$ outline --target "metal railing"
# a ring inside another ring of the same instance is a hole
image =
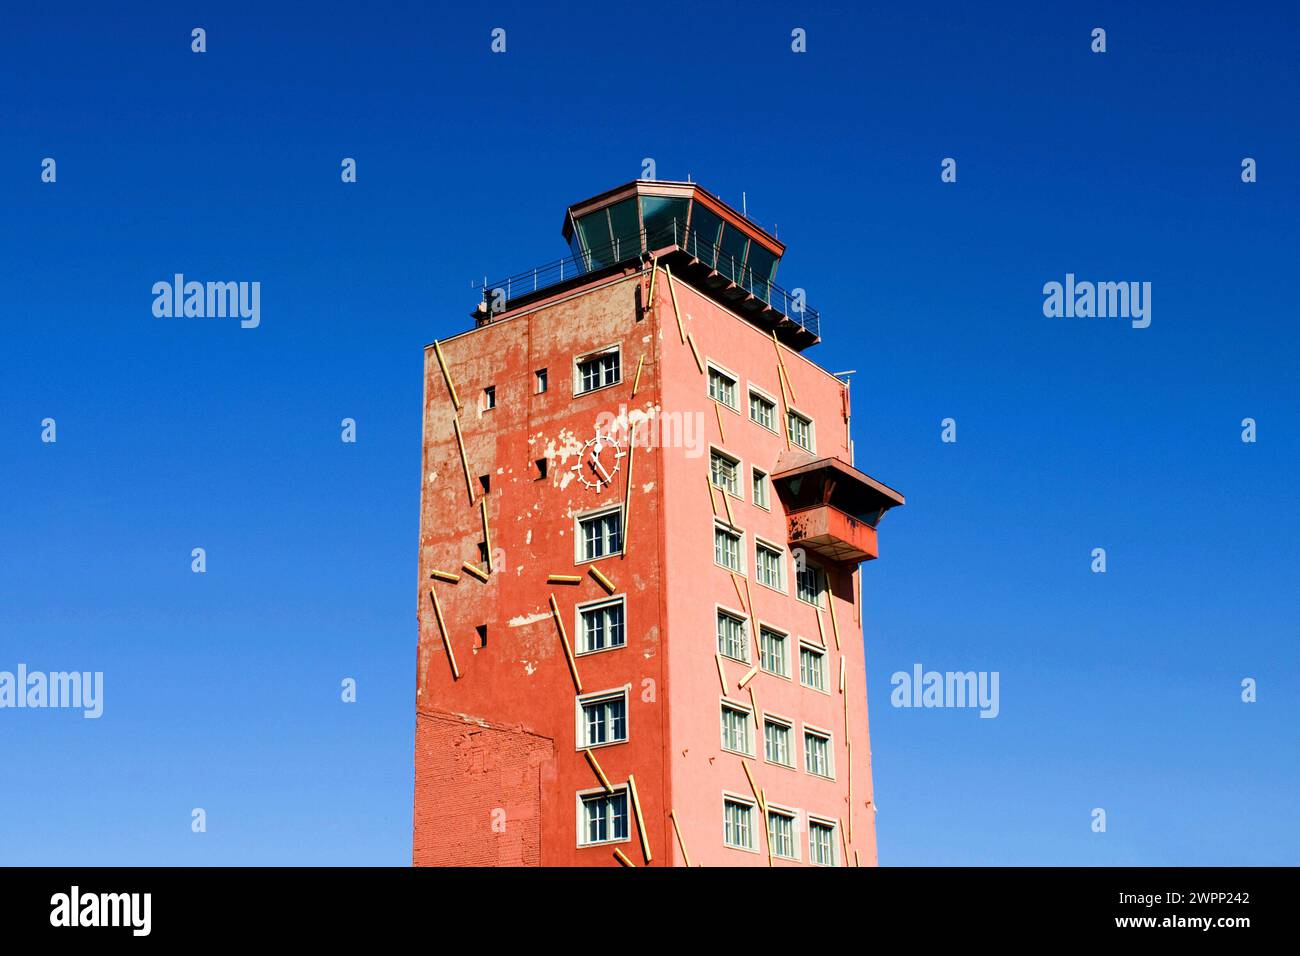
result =
[[[610,243],[509,276],[497,281],[471,286],[481,291],[490,308],[495,294],[499,289],[507,305],[513,299],[540,291],[586,274],[637,258],[647,251],[673,246],[687,253],[815,335],[820,335],[820,317],[818,311],[807,306],[802,290],[788,291],[768,280],[757,276],[740,261],[723,251],[719,245],[701,237],[696,230],[687,230],[680,220],[674,219],[670,225],[649,234],[643,229],[636,234],[616,238]]]

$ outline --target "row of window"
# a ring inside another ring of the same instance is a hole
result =
[[[814,865],[838,866],[837,821],[769,803],[767,807],[767,836],[773,856],[796,861],[801,859],[800,821],[806,815],[808,862]],[[589,846],[629,841],[631,837],[627,788],[619,785],[611,794],[602,790],[579,794],[577,803],[579,846]],[[723,798],[722,831],[724,846],[758,853],[755,815],[761,812],[752,800],[736,794],[725,794]]]
[[[628,713],[628,691],[624,688],[577,697],[577,750],[627,742],[629,738]],[[754,713],[749,706],[724,699],[720,708],[722,749],[745,756],[754,757]],[[763,713],[763,737],[764,761],[796,770],[794,743],[795,733],[793,720],[776,715]],[[828,779],[835,778],[833,738],[831,732],[805,725],[803,729],[802,767],[805,772]]]
[[[711,361],[708,364],[708,394],[711,399],[739,414],[739,378]],[[767,393],[751,384],[748,390],[748,412],[750,420],[770,431],[776,433],[777,407],[776,401]],[[809,452],[814,452],[813,427],[811,418],[787,406],[787,428],[791,443]]]
[[[576,521],[575,548],[575,563],[586,563],[621,553],[623,548],[622,532],[623,506],[618,504],[578,517]],[[783,592],[786,588],[786,550],[774,543],[755,538],[755,576],[758,583]],[[742,575],[746,573],[743,548],[745,532],[717,518],[714,525],[715,564]],[[820,607],[824,606],[827,578],[824,570],[816,565],[805,562],[803,567],[795,567],[795,596],[803,602]]]
[[[621,348],[615,345],[579,357],[574,361],[573,376],[573,394],[576,396],[619,383],[621,379]],[[534,371],[534,390],[537,395],[549,390],[549,369],[541,368]],[[496,385],[487,385],[483,391],[482,407],[486,411],[497,407]]]
[[[723,699],[721,711],[722,749],[745,756],[754,757],[754,713],[748,706]],[[793,746],[795,724],[789,719],[765,713],[763,717],[764,758],[766,762],[792,769],[796,768]],[[828,779],[834,779],[832,733],[804,725],[803,730],[803,742],[802,765],[805,772]]]
[[[626,645],[625,602],[622,596],[577,605],[578,625],[577,653],[584,654],[620,647]],[[719,607],[717,611],[717,630],[718,652],[727,657],[750,664],[748,616]],[[768,625],[759,625],[760,667],[779,676],[788,677],[788,634]],[[800,651],[801,680],[808,686],[825,691],[824,650],[801,642]],[[797,574],[799,599],[818,606],[824,584],[824,574],[821,569],[811,568]]]
[[[578,357],[574,360],[573,377],[573,395],[579,395],[621,383],[621,347],[615,344]],[[708,366],[708,392],[711,399],[739,413],[738,378],[711,362]],[[748,397],[748,411],[750,419],[769,431],[776,432],[776,402],[765,392],[751,384]],[[787,427],[791,443],[810,452],[814,451],[812,419],[794,409],[787,408]],[[535,393],[542,394],[549,389],[549,373],[547,367],[535,371]],[[484,388],[484,408],[496,408],[495,384]]]
[[[729,847],[757,852],[758,848],[754,830],[754,818],[759,811],[755,804],[747,798],[730,795],[724,798],[724,843]],[[774,807],[769,802],[767,816],[768,841],[774,856],[799,861],[799,841],[797,837],[799,814],[797,810]],[[836,821],[815,817],[808,814],[808,861],[815,865],[838,866],[836,835],[838,825]]]
[[[786,589],[786,550],[756,536],[754,552],[755,579],[758,583],[784,593]],[[745,532],[720,519],[714,519],[714,560],[717,565],[742,575],[746,574],[743,543]],[[796,567],[795,576],[796,584],[795,595],[802,602],[819,607],[825,606],[823,597],[827,588],[827,579],[824,569],[806,562],[803,568]]]
[[[573,369],[573,393],[574,397],[621,383],[621,346],[612,345],[576,358]],[[711,399],[739,413],[737,378],[710,362],[708,369],[708,391]],[[769,431],[776,432],[776,403],[770,396],[751,385],[749,391],[749,418]],[[810,452],[814,452],[813,423],[811,418],[791,408],[787,408],[787,430],[791,444]],[[549,373],[547,367],[535,371],[535,393],[542,394],[549,389]],[[484,387],[483,408],[487,410],[497,407],[497,397],[495,384]],[[765,483],[766,475],[755,469],[754,482],[757,490],[760,486],[760,476]],[[740,496],[734,473],[729,487],[733,495]],[[768,507],[764,490],[762,507]],[[759,497],[756,490],[755,503]]]
[[[739,613],[719,607],[717,611],[717,650],[722,656],[747,664],[751,663],[748,617]],[[790,635],[767,624],[759,624],[759,667],[765,672],[784,678],[790,678],[789,659]],[[827,651],[821,647],[802,640],[798,644],[800,684],[824,692],[828,692],[827,671]]]

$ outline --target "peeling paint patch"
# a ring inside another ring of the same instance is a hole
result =
[[[518,627],[530,625],[540,621],[549,619],[551,616],[549,612],[542,612],[532,615],[522,615],[514,617],[508,620],[508,626],[513,627]]]
[[[655,482],[651,481],[642,485],[642,492],[647,493],[653,490],[655,486]]]
[[[579,436],[571,430],[562,428],[556,440],[549,441],[545,448],[545,455],[548,460],[555,461],[562,465],[571,457],[575,457],[581,454],[586,439]]]
[[[536,663],[524,660],[520,662],[524,665],[524,670],[528,676],[532,676],[536,670]]]

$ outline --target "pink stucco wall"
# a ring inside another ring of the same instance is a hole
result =
[[[686,329],[693,337],[702,360],[716,362],[739,379],[740,412],[722,409],[725,439],[720,433],[706,383],[688,346],[681,343],[668,299],[661,300],[661,364],[665,408],[701,410],[710,442],[742,461],[742,497],[731,500],[735,521],[745,532],[745,569],[756,620],[791,633],[790,680],[760,671],[742,692],[736,685],[748,667],[725,659],[731,700],[747,704],[751,687],[759,708],[793,722],[796,770],[764,762],[760,719],[755,721],[755,757],[748,762],[756,782],[771,804],[799,811],[800,860],[808,863],[806,814],[847,822],[854,813],[850,857],[855,849],[862,865],[875,865],[876,856],[863,647],[856,595],[856,568],[827,569],[839,627],[841,649],[837,652],[828,613],[822,613],[828,651],[829,694],[799,685],[797,639],[820,642],[815,610],[794,597],[794,572],[786,539],[786,518],[774,490],[769,512],[750,501],[750,467],[757,466],[770,475],[787,447],[783,436],[766,430],[748,419],[747,392],[751,383],[782,404],[776,354],[771,337],[679,281],[675,289]],[[762,839],[757,854],[722,846],[723,792],[752,795],[738,755],[721,750],[720,708],[722,692],[715,663],[715,609],[718,604],[740,611],[729,573],[713,562],[713,515],[705,483],[710,461],[670,450],[664,454],[665,558],[672,584],[665,620],[673,649],[669,670],[671,697],[669,736],[673,803],[693,862],[732,865],[768,865]],[[802,356],[781,350],[799,410],[814,420],[815,456],[850,460],[841,382]],[[835,780],[825,780],[803,771],[801,729],[804,723],[833,733]],[[786,547],[785,594],[756,583],[754,574],[754,536]],[[846,737],[853,742],[853,806],[849,806]],[[848,724],[838,685],[840,656],[845,657]]]

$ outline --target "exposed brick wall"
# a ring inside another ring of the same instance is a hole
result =
[[[552,740],[521,730],[490,725],[455,715],[418,712],[416,732],[416,775],[413,861],[414,865],[539,866],[541,861],[541,783],[543,766],[553,759]]]

